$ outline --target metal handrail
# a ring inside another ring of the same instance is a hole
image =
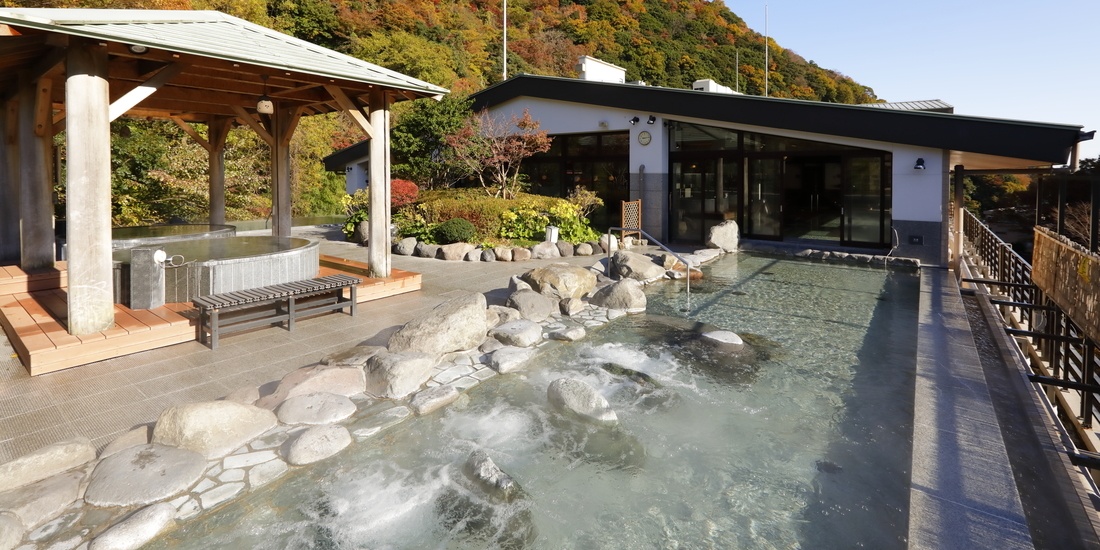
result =
[[[608,240],[607,255],[607,265],[605,268],[605,275],[610,277],[611,265],[611,231],[636,231],[642,234],[650,241],[654,243],[662,249],[672,255],[685,265],[685,273],[686,287],[688,302],[690,305],[690,294],[691,264],[681,256],[664,245],[640,228],[632,228],[610,227],[607,231]]]

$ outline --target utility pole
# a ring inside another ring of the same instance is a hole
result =
[[[503,80],[507,80],[507,36],[507,0],[503,0],[503,24],[502,28],[503,34],[502,67],[502,72]]]
[[[765,42],[764,40],[765,58],[764,70],[765,76],[765,84],[764,97],[768,97],[768,84],[769,62],[768,30],[768,4],[766,1],[765,8]]]

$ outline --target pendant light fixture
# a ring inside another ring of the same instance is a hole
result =
[[[274,113],[274,107],[273,102],[267,94],[267,83],[268,75],[260,75],[264,83],[264,92],[257,102],[256,109],[258,113],[270,115]]]

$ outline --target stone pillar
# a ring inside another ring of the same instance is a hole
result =
[[[74,38],[66,57],[66,134],[67,156],[66,196],[68,278],[68,331],[75,336],[110,329],[114,324],[113,282],[111,238],[111,195],[108,63],[107,49],[96,42]]]
[[[19,88],[18,131],[20,198],[19,202],[20,238],[20,265],[25,270],[54,267],[55,244],[52,197],[52,129],[50,95],[51,82],[47,79],[31,80],[21,79]]]
[[[17,101],[13,99],[0,105],[0,156],[0,264],[18,264],[20,259],[19,206],[18,164],[16,140],[17,124]]]
[[[370,142],[369,151],[369,237],[368,261],[372,277],[389,277],[391,273],[390,205],[390,149],[389,126],[389,99],[385,92],[375,87],[369,94],[369,122],[374,131],[374,135]]]
[[[209,209],[208,224],[224,224],[226,219],[225,212],[225,168],[224,153],[225,143],[229,128],[229,119],[225,117],[212,117],[208,124],[208,141],[209,145],[208,156],[209,202]]]
[[[274,142],[271,148],[272,206],[272,236],[288,237],[291,235],[291,227],[292,199],[290,174],[289,138],[288,133],[292,133],[290,113],[275,103],[275,113],[270,116],[271,124],[269,130]]]

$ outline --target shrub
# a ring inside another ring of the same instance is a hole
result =
[[[364,208],[351,213],[346,219],[342,227],[342,231],[348,241],[353,240],[356,228],[360,222],[367,221],[369,218],[369,210]]]
[[[453,218],[435,227],[434,234],[437,242],[441,244],[448,244],[460,242],[468,242],[473,240],[477,232],[475,226],[467,220],[460,218]]]
[[[419,191],[419,187],[412,181],[400,179],[392,179],[390,189],[391,197],[391,207],[395,210],[408,205],[412,204],[416,201]]]

